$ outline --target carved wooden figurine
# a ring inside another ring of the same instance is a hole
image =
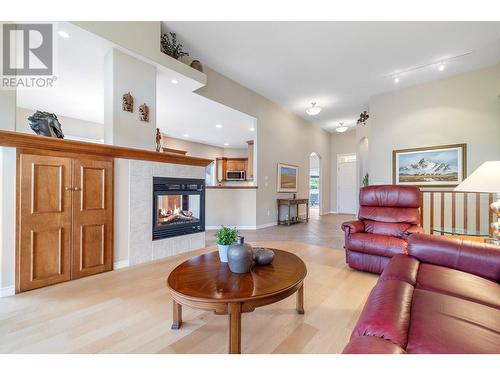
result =
[[[144,102],[139,108],[139,116],[140,120],[145,122],[149,122],[149,108]]]
[[[132,112],[133,112],[133,109],[134,99],[131,95],[129,91],[128,93],[125,93],[122,98],[122,107],[123,111]]]
[[[159,152],[160,152],[162,147],[161,142],[162,137],[160,131],[158,127],[156,130],[156,151]]]

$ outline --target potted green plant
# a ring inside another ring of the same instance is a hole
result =
[[[238,235],[238,231],[234,228],[230,228],[225,226],[221,226],[221,228],[217,231],[215,235],[219,253],[220,261],[227,263],[228,259],[227,254],[229,246],[235,243],[236,239]]]

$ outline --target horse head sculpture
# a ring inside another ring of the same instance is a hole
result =
[[[38,135],[48,136],[51,137],[64,138],[64,135],[62,131],[60,122],[55,114],[41,111],[36,111],[32,116],[28,117],[31,129]]]

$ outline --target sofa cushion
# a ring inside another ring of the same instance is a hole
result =
[[[406,282],[412,285],[415,285],[417,281],[417,275],[419,271],[419,262],[417,259],[404,255],[399,254],[394,256],[384,269],[379,279],[380,281],[389,280],[397,280],[401,281]]]
[[[366,233],[370,233],[383,235],[392,236],[400,238],[404,238],[406,236],[407,230],[413,225],[408,223],[392,223],[375,221],[369,220],[364,220],[364,228]]]
[[[445,353],[449,354],[468,353],[472,354],[479,353],[498,353],[500,349],[500,310],[480,304],[459,298],[422,289],[415,289],[413,296],[411,312],[411,322],[408,335],[408,344],[405,349],[409,353]]]
[[[360,252],[376,255],[390,257],[397,254],[407,254],[407,242],[399,238],[377,234],[365,233],[354,233],[349,237],[346,245],[348,249]]]
[[[347,262],[349,266],[355,269],[362,270],[368,272],[380,274],[384,269],[389,262],[391,258],[387,257],[358,252],[347,250],[346,252]]]
[[[428,264],[421,264],[418,274],[417,281],[417,288],[429,290],[454,296],[487,305],[500,310],[500,287],[497,283],[475,275],[445,267]]]
[[[385,222],[397,223],[401,223],[418,224],[420,220],[420,213],[418,208],[383,207],[361,206],[360,205],[358,217],[361,220],[369,220]]]
[[[413,286],[407,283],[396,280],[379,281],[370,294],[356,326],[351,337],[362,336],[374,336],[388,340],[404,348],[406,347],[407,341],[408,328],[410,323],[410,313],[414,288]]]
[[[387,340],[380,338],[372,336],[362,336],[358,337],[354,337],[344,349],[342,353],[345,354],[404,354],[405,352],[400,346],[393,343]]]

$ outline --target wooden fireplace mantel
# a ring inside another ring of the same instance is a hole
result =
[[[28,134],[17,132],[0,130],[0,146],[50,151],[69,152],[75,154],[81,154],[103,156],[117,158],[141,160],[206,167],[214,160],[202,158],[170,153],[150,151],[146,150],[104,144],[100,144],[62,139]]]

